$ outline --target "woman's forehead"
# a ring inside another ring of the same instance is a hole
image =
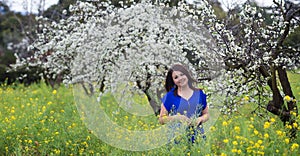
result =
[[[181,74],[183,74],[183,72],[179,71],[173,71],[172,76],[177,76]]]

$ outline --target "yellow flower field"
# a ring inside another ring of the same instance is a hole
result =
[[[95,136],[91,130],[87,129],[80,116],[75,104],[71,87],[66,87],[62,86],[54,90],[43,83],[32,85],[28,87],[21,85],[1,86],[0,91],[0,129],[1,133],[0,150],[0,155],[220,155],[224,156],[239,155],[299,155],[300,151],[300,126],[300,116],[292,112],[297,123],[284,126],[279,119],[271,114],[266,112],[259,115],[251,113],[251,108],[255,108],[254,104],[249,103],[241,107],[238,111],[231,115],[221,115],[213,126],[206,130],[207,140],[198,142],[192,146],[186,143],[176,144],[169,144],[147,151],[127,151],[113,147],[103,142]],[[154,116],[141,119],[133,115],[123,114],[124,115],[116,113],[110,116],[114,120],[130,130],[133,129],[143,130],[154,129],[160,126],[156,117]],[[300,85],[299,81],[291,81],[296,99],[300,98]],[[294,139],[290,139],[287,135],[290,128],[297,128],[299,131],[297,132],[298,138]],[[112,105],[108,99],[104,105],[109,109],[117,109]]]

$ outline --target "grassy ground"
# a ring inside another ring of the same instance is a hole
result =
[[[193,155],[297,155],[300,153],[299,138],[293,140],[286,136],[290,128],[294,127],[300,129],[297,124],[284,126],[277,117],[270,114],[263,116],[264,117],[249,113],[249,109],[253,108],[253,104],[247,104],[238,111],[232,115],[221,115],[212,127],[206,130],[207,139],[204,143],[200,138],[200,142],[191,146],[186,143],[165,145],[151,150],[137,152],[124,150],[106,144],[96,137],[92,131],[88,129],[84,123],[85,119],[81,115],[75,104],[72,89],[63,86],[54,91],[43,83],[25,87],[21,85],[13,86],[2,86],[0,89],[0,155],[87,155]],[[121,112],[116,106],[113,101],[102,99],[102,105],[106,107],[106,112],[111,119],[127,129],[134,130],[153,130],[160,126],[155,116],[147,117],[139,117]],[[296,99],[300,99],[300,78],[299,74],[289,73],[289,77],[291,82]],[[299,124],[300,122],[300,116],[295,116]]]
[[[292,86],[292,90],[295,95],[293,95],[297,98],[295,99],[300,99],[300,74],[296,73],[293,73],[289,72],[288,75],[290,82],[290,83]],[[299,102],[298,103],[299,105]]]

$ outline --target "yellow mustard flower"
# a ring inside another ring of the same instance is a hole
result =
[[[235,132],[239,133],[240,131],[240,127],[239,126],[235,126],[234,128]]]
[[[236,152],[239,154],[243,153],[242,152],[240,149]]]
[[[250,128],[252,128],[253,130],[254,126],[255,125],[250,124],[249,127]]]
[[[261,145],[263,142],[262,140],[258,140],[257,143]]]
[[[264,155],[264,152],[262,151],[257,151],[257,154],[260,155]]]
[[[294,129],[295,128],[299,127],[298,126],[298,125],[295,121],[293,124]]]
[[[273,123],[276,121],[275,118],[271,118],[270,120],[272,124]]]
[[[296,117],[297,115],[297,113],[292,111],[291,110],[290,114]]]
[[[227,126],[228,124],[228,122],[224,121],[222,123],[223,126]]]
[[[234,153],[237,153],[238,150],[234,148],[235,149],[230,150]]]
[[[260,133],[256,130],[254,130],[254,134],[257,135]]]
[[[54,149],[55,154],[60,154],[61,151],[58,149]]]
[[[238,145],[238,142],[237,141],[233,141],[232,144],[234,145]]]
[[[16,120],[16,117],[15,116],[11,116],[11,120]]]
[[[228,156],[224,153],[221,153],[221,156]]]
[[[92,138],[89,136],[87,136],[86,140],[90,140]]]
[[[287,138],[283,141],[287,144],[290,142],[289,138]]]
[[[216,127],[215,126],[211,126],[210,129],[211,131],[215,131],[216,129]]]
[[[292,129],[292,125],[288,124],[285,126],[287,129]]]
[[[249,101],[250,100],[249,96],[245,96],[244,99],[245,101]]]
[[[290,96],[286,95],[284,98],[285,101],[290,102],[292,99]]]
[[[267,133],[265,133],[264,136],[265,139],[269,138],[269,134]]]
[[[271,124],[269,123],[271,122],[265,122],[264,125],[264,129],[265,129],[269,128]]]
[[[281,130],[277,130],[276,132],[278,136],[283,136],[283,132]]]
[[[293,143],[291,147],[291,151],[293,151],[299,148],[299,144],[295,143]]]
[[[252,151],[252,147],[247,147],[246,151],[247,149],[247,153],[251,153]]]

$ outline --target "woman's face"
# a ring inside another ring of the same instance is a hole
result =
[[[173,80],[176,86],[177,85],[179,87],[184,87],[182,86],[188,85],[188,80],[187,76],[183,73],[179,71],[173,71],[172,76]]]

